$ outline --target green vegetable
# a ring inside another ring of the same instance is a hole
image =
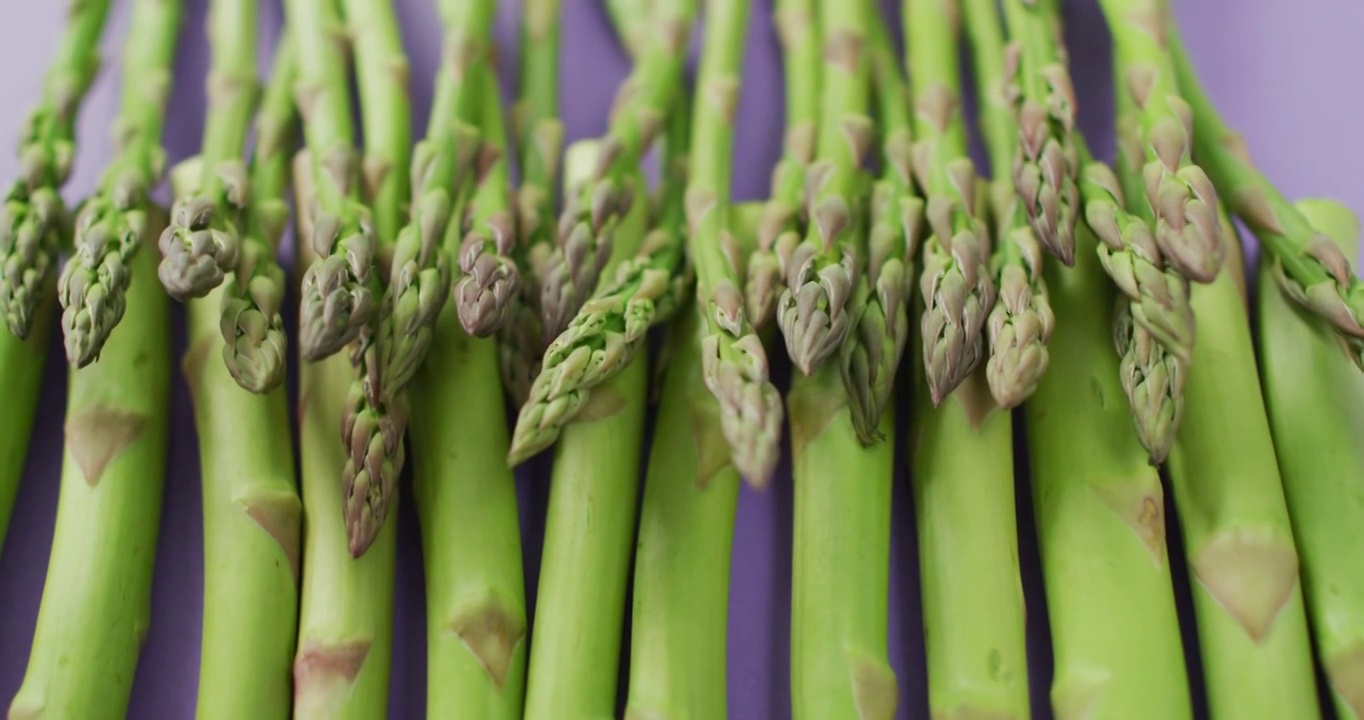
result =
[[[38,306],[33,317],[36,323],[25,340],[9,333],[0,333],[0,376],[7,377],[12,389],[6,399],[6,421],[0,431],[0,546],[1,548],[19,485],[23,474],[42,387],[47,354],[47,339],[55,303],[49,290],[49,299]]]

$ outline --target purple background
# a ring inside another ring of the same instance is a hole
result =
[[[1330,194],[1363,213],[1364,136],[1358,117],[1364,110],[1364,47],[1357,38],[1364,21],[1364,4],[1350,0],[1185,0],[1177,9],[1193,58],[1225,116],[1243,132],[1260,165],[1290,197]],[[196,694],[202,585],[201,513],[196,442],[187,392],[178,375],[174,378],[172,445],[153,596],[153,625],[137,672],[130,718],[192,718]],[[744,490],[739,507],[733,564],[729,644],[730,714],[737,718],[776,718],[789,716],[786,682],[791,496],[788,465],[767,494]],[[55,337],[32,450],[0,561],[0,703],[7,705],[22,679],[42,591],[58,494],[66,375]],[[757,0],[750,32],[733,181],[738,200],[762,198],[779,148],[782,107],[779,60],[768,0]],[[613,40],[596,0],[564,0],[563,114],[570,140],[600,134],[615,87],[627,72],[629,62]],[[9,2],[0,34],[0,143],[17,137],[27,109],[40,93],[42,70],[52,55],[67,2]],[[917,596],[917,561],[903,457],[896,488],[891,601],[891,659],[902,685],[900,718],[928,717]],[[391,717],[414,718],[424,716],[424,601],[418,529],[410,503],[402,503]],[[1095,150],[1107,156],[1112,146],[1107,36],[1094,0],[1068,0],[1071,51],[1085,126]],[[80,121],[79,159],[67,193],[73,200],[90,192],[111,152],[109,129],[118,101],[117,49],[123,39],[128,2],[115,8],[104,44],[108,67],[94,87]],[[203,120],[203,83],[208,50],[203,34],[206,0],[190,0],[164,141],[173,161],[196,151]],[[424,127],[440,39],[432,0],[401,0],[397,3],[413,68],[414,136]],[[1050,655],[1030,512],[1019,513],[1029,612],[1034,715],[1049,718]],[[533,593],[546,497],[547,470],[542,460],[521,478],[529,587]],[[507,76],[515,57],[515,3],[506,3],[498,26]],[[276,3],[264,2],[263,16],[271,39],[281,24]],[[15,173],[14,157],[0,154],[0,178]],[[176,308],[176,353],[183,351],[183,314]]]

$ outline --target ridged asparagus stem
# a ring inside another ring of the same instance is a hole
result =
[[[651,0],[604,0],[604,4],[616,34],[624,47],[632,58],[638,58],[644,53],[649,41],[649,32],[648,20],[652,4]]]
[[[1281,285],[1271,263],[1261,263],[1258,286],[1261,379],[1278,462],[1300,555],[1306,601],[1317,650],[1331,687],[1340,718],[1364,719],[1364,552],[1357,533],[1364,524],[1364,503],[1356,481],[1364,475],[1364,375],[1340,353],[1340,342],[1331,324],[1304,311]],[[1317,232],[1333,239],[1348,256],[1357,253],[1360,223],[1346,207],[1327,201],[1298,202],[1295,207]]]
[[[170,329],[166,298],[156,281],[156,254],[144,251],[128,260],[136,281],[127,294],[127,311],[121,331],[110,339],[97,363],[70,373],[65,425],[66,442],[61,486],[47,577],[25,678],[8,711],[12,720],[47,718],[116,718],[125,716],[141,646],[150,627],[152,578],[166,468],[170,407]],[[157,234],[165,225],[164,210],[145,204],[143,230]]]
[[[123,89],[120,112],[114,123],[115,157],[106,168],[95,195],[84,202],[75,221],[73,254],[63,269],[57,285],[67,357],[72,367],[83,368],[98,358],[105,342],[123,317],[131,274],[131,259],[149,240],[148,230],[149,194],[160,181],[164,171],[165,157],[160,141],[171,84],[171,68],[183,8],[181,2],[169,0],[135,0],[122,63]]]
[[[1003,30],[993,0],[965,0],[965,21],[971,40],[980,104],[980,120],[994,178],[989,190],[997,244],[992,265],[998,293],[986,326],[990,351],[985,373],[994,399],[1003,408],[1011,408],[1028,399],[1047,370],[1050,358],[1047,347],[1055,322],[1044,279],[1041,231],[1050,232],[1053,249],[1064,242],[1066,253],[1052,250],[1069,265],[1074,263],[1074,214],[1079,202],[1072,177],[1055,177],[1057,184],[1069,184],[1069,191],[1052,186],[1039,202],[1066,205],[1064,220],[1054,208],[1046,209],[1047,218],[1039,218],[1037,207],[1025,212],[1028,202],[1021,199],[1009,178],[1011,167],[1028,152],[1020,147],[1020,125],[1029,111],[1025,109],[1016,120],[1009,107],[1009,80],[1004,68],[1006,53]],[[1063,139],[1045,139],[1050,149],[1038,152],[1051,157],[1058,153],[1076,156],[1075,160],[1050,157],[1044,162],[1078,165],[1078,152],[1069,136],[1069,122]],[[1061,168],[1051,167],[1045,174],[1035,167],[1025,173],[1054,176]],[[1073,145],[1069,151],[1060,150],[1061,143]],[[1062,192],[1074,198],[1059,199]],[[1009,4],[1021,4],[1022,0],[1009,0]]]
[[[1076,230],[1076,263],[1071,269],[1049,262],[1046,277],[1059,324],[1051,340],[1052,368],[1025,405],[1032,479],[1032,506],[1036,518],[1055,663],[1050,698],[1055,717],[1103,720],[1192,717],[1191,703],[1166,547],[1163,492],[1158,473],[1131,432],[1130,414],[1121,400],[1117,356],[1112,352],[1110,307],[1116,298],[1099,265],[1096,239],[1086,226]]]
[[[1215,717],[1318,717],[1317,695],[1299,575],[1299,563],[1260,387],[1246,307],[1234,281],[1225,270],[1216,282],[1193,288],[1193,306],[1202,322],[1186,392],[1185,417],[1167,462],[1185,543],[1210,709]],[[1235,229],[1226,221],[1223,230],[1229,252],[1239,252]]]
[[[638,357],[616,379],[599,387],[577,421],[565,429],[554,460],[534,623],[535,643],[530,658],[525,710],[527,720],[612,717],[617,698],[618,662],[636,511],[648,364]],[[644,202],[633,205],[615,236],[620,247],[634,249],[644,234],[647,213]],[[582,182],[598,163],[595,144],[587,154],[568,149],[564,183]],[[632,190],[643,187],[643,179],[636,174],[630,181]]]
[[[1170,24],[1169,45],[1182,90],[1192,107],[1197,156],[1211,175],[1230,209],[1254,231],[1286,291],[1294,300],[1330,323],[1339,332],[1356,364],[1364,370],[1364,284],[1351,269],[1351,262],[1331,239],[1316,230],[1254,165],[1241,137],[1223,121],[1198,78],[1177,33]]]
[[[51,66],[47,69],[42,100],[29,116],[18,149],[19,175],[5,191],[0,209],[0,309],[10,333],[21,340],[28,337],[58,264],[58,254],[68,231],[65,205],[58,193],[69,176],[75,156],[75,125],[82,102],[100,67],[99,43],[110,3],[106,0],[88,0],[72,5]]]
[[[314,216],[311,235],[300,239],[299,246],[310,246],[318,260],[308,265],[302,279],[299,318],[299,342],[302,360],[314,362],[333,355],[358,338],[362,330],[369,325],[377,303],[371,283],[377,252],[373,217],[360,199],[360,152],[356,149],[348,77],[348,38],[338,0],[285,0],[286,17],[298,56],[298,77],[294,92],[301,114],[312,167],[313,207],[300,209]]]
[[[689,301],[690,282],[681,270],[685,247],[685,195],[689,124],[687,114],[678,112],[671,115],[666,140],[666,167],[658,225],[648,233],[635,256],[614,267],[614,276],[580,309],[567,328],[548,348],[526,404],[520,409],[509,459],[514,465],[550,446],[588,403],[593,389],[619,375],[643,349],[649,328],[664,320]]]
[[[392,645],[392,620],[396,543],[396,522],[385,523],[372,547],[360,558],[352,558],[342,514],[336,511],[344,502],[341,482],[345,452],[336,432],[336,420],[341,414],[353,371],[344,356],[334,355],[320,362],[303,364],[299,372],[300,384],[298,405],[302,491],[305,518],[303,545],[305,559],[299,617],[298,643],[293,663],[294,698],[293,717],[302,720],[369,719],[386,715]],[[305,151],[296,156],[293,171],[299,237],[310,237],[315,219],[305,210],[316,207],[311,184],[313,163]],[[306,261],[317,259],[309,245],[300,244],[300,259]]]
[[[282,387],[262,396],[244,392],[218,360],[224,341],[218,329],[223,290],[217,289],[187,304],[189,345],[181,364],[194,407],[203,491],[204,543],[204,594],[197,718],[289,718],[291,711],[290,669],[295,644],[301,559],[300,536],[303,516],[295,478],[288,400]],[[197,157],[172,169],[172,186],[177,196],[190,194],[202,178],[202,159]]]
[[[1099,0],[1114,41],[1115,91],[1133,103],[1140,117],[1142,158],[1139,169],[1143,192],[1128,199],[1152,214],[1155,242],[1168,262],[1190,280],[1206,283],[1216,280],[1224,258],[1223,235],[1218,224],[1219,196],[1204,170],[1192,161],[1194,111],[1182,96],[1170,54],[1161,0]]]
[[[704,387],[701,366],[702,317],[693,306],[687,306],[671,329],[673,346],[664,387],[659,418],[651,448],[642,507],[635,564],[629,687],[626,720],[649,720],[655,718],[723,718],[726,714],[726,647],[730,562],[740,477],[732,462],[719,422],[719,407]]]
[[[296,108],[291,94],[297,64],[292,44],[285,38],[277,49],[274,67],[256,117],[256,140],[250,172],[250,200],[242,215],[243,232],[235,271],[225,282],[220,311],[220,332],[224,340],[222,356],[229,373],[242,388],[257,393],[270,393],[284,381],[287,362],[287,338],[282,315],[286,277],[275,256],[290,212],[286,203],[291,146],[295,137]]]
[[[1056,10],[1040,0],[1004,0],[1011,46],[999,64],[976,70],[1003,71],[1007,101],[1012,105],[1016,123],[1014,148],[1010,173],[1004,173],[1005,166],[992,161],[997,181],[1010,175],[1037,242],[1068,266],[1075,263],[1075,229],[1080,209],[1078,182],[1080,155],[1075,127],[1077,102],[1060,39]]]
[[[957,35],[959,20],[958,0],[905,0],[905,35],[910,52],[908,65],[915,105],[914,173],[927,198],[926,215],[930,232],[923,249],[923,269],[918,283],[924,306],[920,327],[928,386],[934,405],[938,405],[971,374],[985,357],[984,327],[995,300],[995,287],[990,268],[990,245],[987,227],[978,219],[976,174],[973,163],[967,155],[966,128],[962,117]]]
[[[162,233],[158,244],[162,257],[157,273],[168,294],[180,301],[203,297],[222,283],[226,275],[236,269],[239,251],[242,213],[250,198],[247,169],[243,159],[250,124],[259,91],[255,65],[257,44],[257,0],[214,0],[209,3],[208,33],[212,58],[208,80],[206,118],[200,155],[202,166],[197,184],[183,194],[177,193],[169,227]]]
[[[564,128],[559,118],[560,0],[527,0],[522,13],[520,81],[520,99],[514,112],[521,184],[516,192],[518,243],[517,254],[521,280],[519,293],[513,297],[508,319],[499,334],[499,357],[504,386],[516,404],[524,404],[539,370],[545,342],[540,305],[542,279],[554,249],[556,227],[555,210],[555,186],[564,140]]]
[[[771,197],[767,202],[759,232],[758,247],[749,259],[746,275],[745,293],[750,322],[759,330],[767,326],[775,313],[779,286],[785,285],[783,266],[807,232],[808,223],[806,197],[807,176],[816,151],[822,61],[819,30],[814,0],[777,0],[774,16],[782,49],[786,94],[785,122],[786,127],[782,158],[774,169],[771,184]]]
[[[37,306],[32,317],[33,325],[26,339],[22,340],[7,332],[0,332],[0,377],[5,377],[10,384],[6,399],[6,420],[0,431],[0,548],[3,542],[24,468],[42,387],[47,354],[47,340],[55,304],[52,289],[53,283],[48,279],[47,299]]]
[[[733,123],[739,97],[739,73],[749,5],[747,0],[717,1],[707,6],[706,42],[697,86],[686,202],[690,255],[697,277],[696,298],[706,320],[706,335],[702,343],[703,373],[706,385],[720,404],[723,431],[731,449],[732,460],[746,480],[762,487],[768,482],[779,457],[780,430],[783,414],[781,398],[769,378],[769,364],[764,346],[746,316],[745,301],[740,288],[742,266],[739,245],[728,228]]]
[[[612,242],[618,226],[636,200],[644,205],[644,198],[633,194],[628,178],[665,123],[668,113],[673,111],[680,92],[687,46],[698,0],[669,0],[659,3],[651,15],[646,49],[617,93],[607,133],[601,139],[597,166],[585,181],[574,185],[578,190],[567,194],[557,230],[557,245],[541,277],[541,306],[545,343],[560,334],[596,288],[604,268],[613,255]]]

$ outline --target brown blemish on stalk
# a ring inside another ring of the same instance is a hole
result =
[[[506,681],[515,647],[525,635],[525,622],[523,618],[512,613],[495,601],[487,601],[468,613],[453,620],[448,627],[459,636],[464,645],[477,659],[497,688],[501,689]]]
[[[42,717],[43,711],[42,705],[35,707],[31,706],[23,707],[11,707],[7,716],[9,720],[38,720]]]
[[[604,420],[613,416],[624,410],[628,404],[628,400],[620,390],[613,385],[608,384],[595,387],[591,389],[589,398],[574,421],[582,423]]]
[[[1298,583],[1298,559],[1292,544],[1263,531],[1234,529],[1220,533],[1196,553],[1191,563],[1196,577],[1204,587],[1237,621],[1257,644],[1265,637],[1279,612],[1287,603]]]
[[[968,420],[974,432],[980,432],[984,422],[992,412],[998,409],[998,405],[989,390],[984,372],[976,372],[961,383],[949,396],[961,404]]]
[[[1091,491],[1131,529],[1145,548],[1156,566],[1164,566],[1166,559],[1165,528],[1163,505],[1163,493],[1159,484],[1146,482],[1138,483],[1123,483],[1089,484]]]
[[[690,427],[696,459],[696,474],[695,485],[701,489],[705,489],[716,475],[725,468],[731,466],[731,451],[721,429],[717,404],[707,392],[704,397],[693,396],[689,402]]]
[[[1070,684],[1059,692],[1054,689],[1051,695],[1053,709],[1057,720],[1087,720],[1093,717],[1095,709],[1108,683],[1107,677],[1103,679],[1090,679],[1079,685]]]
[[[798,456],[827,429],[837,415],[842,412],[847,403],[846,394],[842,392],[832,392],[824,388],[813,388],[804,392],[794,391],[789,394],[787,400],[791,428],[793,455]]]
[[[311,122],[316,106],[324,91],[320,85],[299,82],[294,84],[293,93],[295,103],[305,124]]]
[[[383,184],[387,178],[392,168],[392,164],[389,159],[379,154],[368,154],[364,157],[362,170],[367,196],[371,198],[377,196]]]
[[[898,702],[898,686],[893,671],[883,663],[866,659],[853,659],[850,664],[853,697],[859,720],[891,720],[894,716]]]
[[[941,84],[936,84],[924,90],[917,104],[918,115],[931,125],[939,133],[944,133],[958,110],[958,96],[951,88]]]
[[[198,402],[198,394],[206,366],[206,362],[210,349],[215,345],[214,341],[221,339],[211,335],[206,335],[190,345],[181,360],[181,370],[189,389],[193,401]]]
[[[826,38],[823,47],[823,57],[826,62],[851,75],[856,73],[863,60],[864,48],[864,39],[861,34],[844,29],[840,29],[829,34]]]
[[[68,452],[79,468],[89,487],[95,487],[109,464],[141,436],[149,420],[145,414],[123,409],[95,406],[82,411],[67,421],[65,429],[65,436]]]
[[[296,588],[300,579],[300,544],[302,517],[302,506],[296,494],[266,491],[256,493],[249,497],[237,500],[236,504],[244,510],[251,519],[276,541],[289,564]]]
[[[1016,720],[1018,716],[1011,712],[967,706],[932,712],[932,720]]]
[[[727,123],[733,124],[737,110],[739,90],[739,83],[737,79],[731,76],[722,76],[709,79],[704,88],[704,96],[706,100]]]
[[[779,39],[784,49],[789,50],[794,49],[806,37],[813,20],[810,13],[803,8],[781,8],[775,13],[775,18]]]
[[[337,685],[352,686],[366,660],[372,644],[367,640],[358,640],[346,643],[321,644],[313,640],[301,648],[295,658],[293,669],[295,708],[306,707],[319,708],[328,698],[328,691]]]
[[[1364,718],[1364,644],[1358,644],[1342,652],[1325,659],[1324,665],[1332,689],[1353,711],[1356,717]]]
[[[1127,14],[1127,22],[1148,36],[1163,48],[1166,44],[1166,33],[1161,12],[1155,8],[1148,10],[1135,10]]]

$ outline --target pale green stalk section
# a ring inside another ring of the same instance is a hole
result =
[[[1317,718],[1318,704],[1295,547],[1259,381],[1246,309],[1236,282],[1225,270],[1213,284],[1193,286],[1192,304],[1200,326],[1185,394],[1184,419],[1168,461],[1190,572],[1207,693],[1213,717],[1233,718],[1268,717]],[[1223,222],[1228,252],[1239,252],[1239,241],[1230,222]]]
[[[6,398],[6,420],[0,432],[0,548],[3,543],[18,488],[24,473],[25,463],[42,388],[47,352],[47,343],[55,300],[49,292],[35,315],[36,321],[25,341],[6,331],[0,332],[0,376],[7,378],[10,390]]]
[[[66,718],[92,720],[124,718],[141,647],[151,624],[150,595],[165,476],[169,424],[170,356],[167,300],[156,280],[156,252],[141,252],[133,257],[129,270],[137,277],[127,295],[127,309],[118,332],[104,345],[100,359],[70,374],[65,425],[66,442],[60,493],[47,577],[24,681],[10,706],[9,719]],[[152,238],[165,224],[164,212],[156,208],[147,224]]]
[[[1350,719],[1364,718],[1364,546],[1358,530],[1364,526],[1364,453],[1364,377],[1341,349],[1340,337],[1329,323],[1307,311],[1286,293],[1269,262],[1261,262],[1258,283],[1259,321],[1259,358],[1263,372],[1261,378],[1276,454],[1301,558],[1307,608],[1318,654],[1331,686],[1338,716]],[[1350,258],[1358,254],[1360,222],[1345,207],[1332,201],[1296,202],[1296,208],[1314,229],[1333,239]]]
[[[1086,226],[1077,227],[1074,268],[1048,262],[1046,277],[1058,323],[1050,344],[1054,355],[1051,370],[1025,405],[1031,462],[1032,500],[1041,554],[1054,657],[1051,705],[1058,719],[1133,720],[1190,718],[1192,711],[1166,545],[1163,492],[1158,472],[1148,463],[1146,451],[1132,434],[1130,416],[1118,377],[1119,360],[1112,347],[1111,308],[1117,296],[1099,264],[1096,238]]]

